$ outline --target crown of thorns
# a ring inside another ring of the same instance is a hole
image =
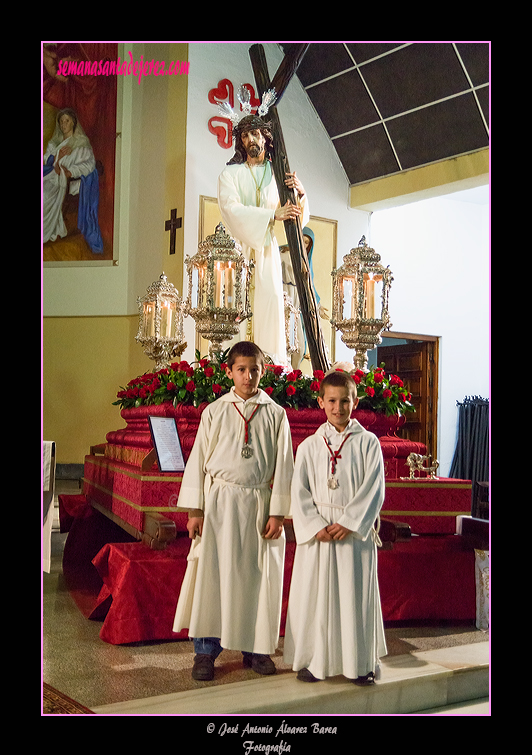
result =
[[[270,107],[272,107],[276,100],[276,94],[275,89],[269,89],[263,93],[261,104],[257,110],[257,114],[253,116],[250,100],[250,91],[242,84],[237,94],[237,97],[241,105],[241,112],[235,111],[228,102],[219,103],[218,108],[221,114],[229,119],[233,125],[233,137],[242,130],[240,124],[248,129],[267,127],[271,125],[262,119],[267,114]],[[245,124],[241,123],[245,119],[247,119]]]

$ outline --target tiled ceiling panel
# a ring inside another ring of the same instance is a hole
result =
[[[297,74],[336,149],[349,181],[353,185],[479,150],[489,146],[489,43],[480,42],[388,43],[345,43],[311,43],[299,67]],[[286,51],[292,46],[287,43],[280,46]]]
[[[459,93],[469,88],[466,77],[452,46],[448,44],[414,44],[397,50],[393,53],[369,62],[358,69],[374,99],[381,116],[385,119]]]
[[[352,69],[339,76],[335,77],[308,89],[308,94],[328,133],[332,137],[369,125],[380,120],[378,113],[371,99],[357,70]]]

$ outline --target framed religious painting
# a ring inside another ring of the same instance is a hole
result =
[[[118,43],[110,42],[87,43],[73,42],[43,43],[42,125],[43,147],[42,220],[43,263],[112,264],[115,184],[115,160],[117,129],[117,75],[104,75],[105,68],[116,64],[118,57]]]
[[[335,363],[335,332],[330,323],[333,292],[331,271],[336,267],[337,245],[337,221],[311,215],[308,223],[303,230],[311,271],[312,283],[320,311],[320,323],[330,362]],[[297,308],[299,304],[283,222],[275,222],[275,234],[280,248],[283,279],[283,288]],[[199,225],[198,244],[215,232],[215,228],[221,220],[221,216],[216,198],[200,196]],[[291,356],[292,367],[308,375],[313,374],[301,317],[297,325],[297,337],[298,349]],[[209,343],[196,335],[196,348],[202,355],[208,353]],[[228,348],[231,342],[227,342],[223,348]]]

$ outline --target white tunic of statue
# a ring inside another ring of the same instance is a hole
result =
[[[230,234],[241,243],[244,256],[255,261],[253,316],[253,341],[278,364],[289,364],[286,352],[286,342],[283,289],[280,254],[273,227],[275,210],[279,205],[279,198],[275,179],[270,162],[266,161],[261,165],[251,167],[248,163],[227,165],[218,179],[218,201],[223,222]],[[301,217],[302,226],[309,220],[309,213],[305,195],[299,202],[303,213]],[[260,201],[257,207],[257,186],[260,186]]]
[[[291,583],[284,646],[284,660],[296,670],[307,668],[318,679],[339,675],[354,679],[377,670],[379,658],[386,654],[386,648],[377,574],[377,539],[374,526],[384,499],[384,478],[382,452],[377,437],[363,428],[356,420],[351,420],[344,433],[339,433],[327,422],[298,446],[292,485],[292,515],[297,544]],[[322,529],[336,521],[354,533],[342,541],[320,542],[314,536]],[[328,439],[333,450],[337,450],[347,433],[352,433],[343,446],[335,475],[339,483],[337,490],[328,487],[327,481],[330,476],[330,454],[323,437]]]
[[[219,637],[223,648],[271,655],[278,646],[284,567],[285,537],[266,541],[261,535],[270,515],[288,515],[290,505],[290,484],[293,468],[293,455],[290,430],[285,411],[261,390],[245,402],[232,390],[204,409],[194,445],[183,476],[178,505],[187,508],[204,510],[203,533],[192,541],[186,573],[180,592],[173,628],[176,633],[188,627],[190,637]],[[258,410],[249,425],[250,441],[254,453],[250,459],[242,458],[241,451],[244,444],[244,422],[234,406],[234,402],[247,419],[258,403]]]
[[[59,237],[64,237],[68,234],[63,218],[62,207],[68,184],[68,180],[63,168],[68,169],[74,179],[89,175],[94,171],[96,166],[93,151],[88,138],[78,121],[75,133],[65,140],[58,127],[48,144],[42,161],[46,165],[51,155],[55,157],[54,164],[60,167],[59,175],[53,170],[43,177],[43,242],[54,241]],[[79,181],[73,181],[70,185],[69,194],[76,195],[80,190]],[[63,147],[69,147],[71,152],[57,161],[57,156]]]

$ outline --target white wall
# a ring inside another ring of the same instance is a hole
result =
[[[488,186],[374,213],[371,218],[370,244],[381,257],[381,263],[390,266],[394,276],[390,297],[390,311],[393,331],[440,336],[438,441],[439,472],[443,477],[448,473],[456,445],[458,411],[455,403],[468,395],[479,395],[489,399],[489,223]]]
[[[187,113],[187,155],[185,217],[184,222],[185,254],[192,256],[197,250],[198,236],[199,195],[216,197],[218,176],[234,152],[218,146],[216,138],[208,132],[208,119],[218,114],[217,107],[208,102],[208,94],[224,77],[232,81],[236,91],[241,83],[255,84],[249,53],[250,42],[240,43],[189,43],[190,68]],[[309,201],[311,214],[338,221],[337,264],[357,244],[363,234],[367,236],[369,213],[348,208],[348,184],[344,171],[327,135],[299,81],[294,78],[289,85],[279,105],[278,110],[291,169],[296,171],[305,187]],[[274,75],[283,57],[282,51],[274,43],[264,43],[270,78]],[[185,319],[186,338],[188,345],[184,358],[193,358],[194,322],[191,317]],[[345,346],[337,340],[337,357],[352,359],[352,352],[342,356]]]

